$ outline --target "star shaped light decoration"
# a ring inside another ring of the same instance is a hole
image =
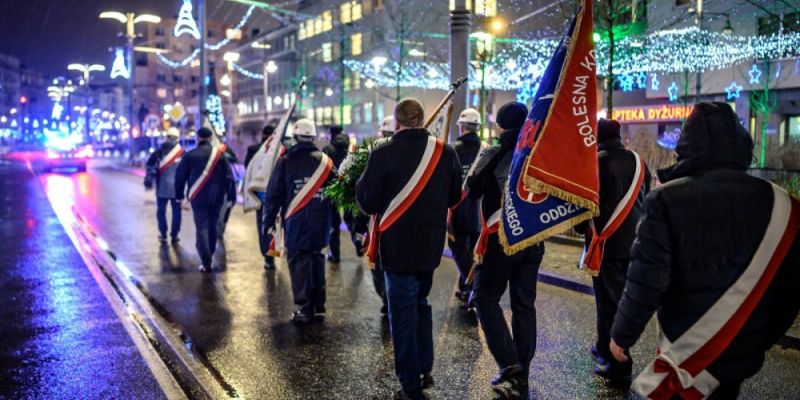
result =
[[[619,79],[620,87],[623,91],[628,92],[633,90],[634,83],[634,79],[633,75],[629,74],[624,74],[626,75],[622,75]]]
[[[667,90],[668,96],[669,96],[669,100],[674,102],[678,99],[678,95],[679,89],[676,82],[674,81],[673,80]]]
[[[660,82],[658,79],[657,74],[653,74],[651,78],[651,90],[654,91],[658,91],[660,86]]]
[[[646,89],[647,78],[647,74],[644,72],[639,72],[636,77],[636,83],[638,88],[642,89]]]
[[[750,78],[749,81],[752,84],[759,84],[760,82],[760,78],[762,74],[761,70],[758,68],[757,64],[753,64],[751,69],[750,69],[748,73]]]
[[[729,100],[733,100],[740,97],[740,91],[744,88],[736,83],[736,81],[733,81],[730,86],[726,87],[725,89],[726,95],[726,99]]]

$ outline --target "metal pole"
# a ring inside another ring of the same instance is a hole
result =
[[[463,77],[468,77],[469,49],[469,39],[471,20],[471,16],[466,7],[466,0],[456,0],[454,8],[450,12],[450,81],[454,82]],[[466,87],[465,90],[456,93],[453,98],[454,113],[459,113],[466,108],[469,91]],[[458,130],[456,119],[452,119],[450,123],[450,132],[457,132]]]
[[[198,102],[198,117],[196,125],[198,129],[202,126],[203,111],[205,110],[205,105],[207,94],[206,77],[206,62],[207,64],[205,48],[207,28],[206,30],[205,9],[205,0],[198,0],[198,28],[200,32],[200,53],[199,57],[200,61],[199,71],[200,81],[200,86]]]
[[[129,102],[128,106],[129,124],[129,160],[133,162],[135,155],[134,128],[135,129],[137,125],[134,109],[135,97],[135,88],[134,84],[135,78],[134,51],[133,49],[135,36],[134,25],[134,21],[135,15],[132,13],[128,13],[126,26],[128,71],[129,75],[128,84]]]
[[[344,129],[345,124],[344,119],[345,91],[345,68],[344,59],[345,55],[346,45],[345,29],[344,24],[341,24],[340,29],[340,61],[339,65],[340,69],[340,87],[339,110],[339,125]]]
[[[703,23],[703,7],[702,9],[703,1],[701,0],[697,0],[696,18],[696,22],[698,29],[699,39],[701,43],[699,43],[701,46],[704,45],[703,40],[701,34]],[[698,70],[696,71],[695,104],[699,103],[701,99],[702,75],[702,71]]]

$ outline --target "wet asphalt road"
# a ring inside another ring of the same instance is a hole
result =
[[[159,386],[75,248],[59,222],[38,180],[23,165],[6,163],[0,160],[0,282],[0,395],[0,399],[140,398],[164,398]]]
[[[327,276],[328,292],[327,317],[323,324],[299,328],[288,321],[294,308],[285,260],[276,271],[263,271],[257,246],[254,214],[244,214],[238,207],[231,217],[223,248],[217,253],[215,273],[208,275],[197,272],[198,259],[194,250],[191,211],[183,211],[184,223],[179,246],[160,246],[156,238],[154,194],[143,190],[141,179],[97,162],[87,174],[43,175],[40,179],[47,190],[69,190],[75,193],[75,207],[139,280],[168,318],[180,325],[191,338],[195,349],[219,376],[232,395],[248,398],[283,399],[351,398],[356,399],[387,399],[399,387],[394,376],[391,345],[387,325],[379,315],[380,301],[374,293],[368,268],[355,256],[352,247],[343,235],[341,265],[329,265]],[[537,301],[539,340],[530,382],[533,399],[636,398],[630,394],[608,390],[591,374],[592,364],[587,349],[594,337],[594,303],[590,296],[540,283]],[[434,311],[434,338],[436,359],[433,374],[437,384],[430,394],[435,399],[491,399],[488,381],[497,371],[473,316],[462,311],[453,295],[457,274],[454,264],[445,258],[437,271],[430,300]],[[768,354],[768,361],[762,373],[746,383],[741,398],[800,398],[800,351],[775,349]],[[650,325],[641,344],[633,349],[636,370],[642,368],[654,351],[654,327]],[[549,243],[544,263],[576,262],[561,256],[574,250]],[[101,343],[79,343],[93,349]]]

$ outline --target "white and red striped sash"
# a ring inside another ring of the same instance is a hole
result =
[[[160,160],[158,170],[158,174],[162,174],[178,160],[186,151],[179,145],[181,144],[176,144],[167,154],[165,157]]]
[[[491,215],[488,220],[484,219],[482,213],[481,216],[482,228],[474,249],[474,258],[476,264],[482,264],[488,245],[488,240],[490,235],[498,232],[502,208],[500,208]]]
[[[606,241],[611,237],[624,222],[627,218],[636,202],[644,182],[646,171],[645,163],[636,152],[632,152],[635,158],[636,165],[633,177],[628,189],[623,197],[616,206],[611,216],[601,231],[598,232],[592,220],[589,224],[592,234],[592,238],[582,262],[584,268],[593,276],[597,276],[599,273]]]
[[[420,195],[435,170],[444,148],[444,143],[433,136],[429,136],[422,157],[409,181],[405,184],[401,191],[393,198],[382,217],[372,216],[370,223],[369,237],[367,241],[367,256],[370,263],[374,265],[376,259],[379,234],[390,228],[410,207]]]
[[[294,197],[287,208],[285,216],[287,220],[305,207],[313,198],[322,186],[327,180],[333,168],[333,163],[330,157],[320,152],[321,156],[319,164],[312,175],[299,191]]]
[[[709,310],[672,344],[662,335],[659,354],[633,382],[633,389],[651,399],[669,399],[677,395],[684,399],[702,399],[707,397],[719,386],[719,382],[706,370],[730,344],[747,321],[767,290],[796,238],[800,224],[800,203],[773,184],[774,203],[769,224],[764,236],[746,270]]]
[[[212,147],[210,156],[201,174],[195,182],[190,188],[188,196],[188,201],[193,201],[209,180],[212,172],[217,164],[223,153],[222,149],[219,147]]]

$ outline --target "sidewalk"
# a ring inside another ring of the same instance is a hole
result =
[[[3,322],[0,326],[0,398],[52,399],[71,398],[166,398],[138,350],[58,220],[38,180],[22,164],[11,164],[0,159],[0,255],[0,318]]]

